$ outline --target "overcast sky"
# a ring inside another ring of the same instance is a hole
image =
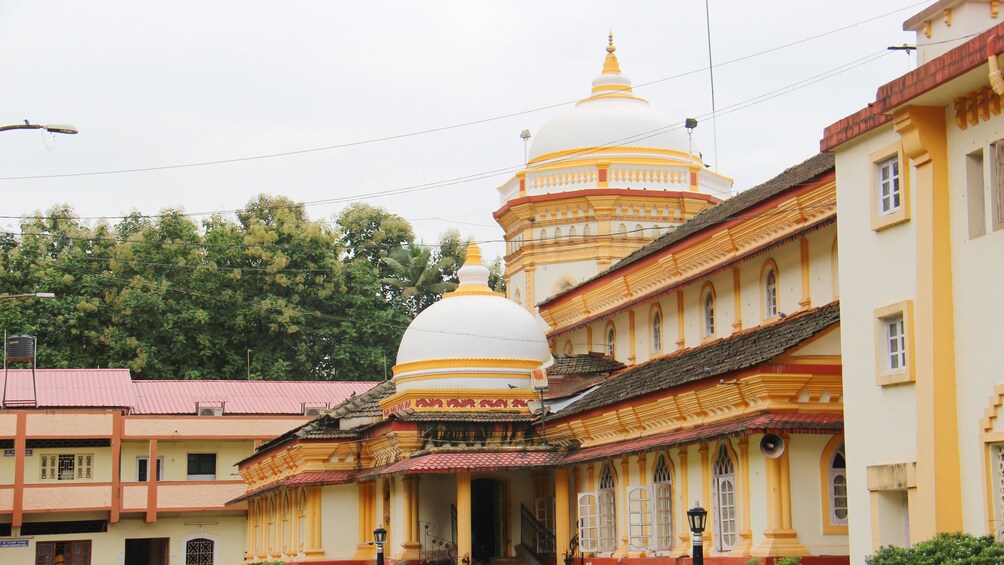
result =
[[[329,220],[349,201],[365,200],[409,219],[427,244],[451,225],[485,243],[489,258],[502,253],[501,232],[490,215],[499,205],[497,189],[523,161],[522,129],[534,131],[590,92],[590,80],[601,71],[608,31],[613,31],[622,71],[634,81],[636,93],[670,116],[700,118],[693,138],[706,159],[742,191],[817,153],[823,127],[871,102],[877,87],[912,68],[912,57],[885,47],[914,42],[901,23],[930,3],[906,0],[776,1],[713,0],[710,13],[717,119],[712,123],[705,2],[698,0],[635,2],[562,1],[484,2],[181,1],[163,2],[61,2],[0,0],[0,123],[73,123],[81,133],[71,137],[16,130],[0,134],[0,225],[17,232],[17,217],[67,202],[82,216],[115,217],[136,210],[149,215],[171,206],[191,213],[237,209],[262,191],[309,203],[310,218]],[[177,168],[168,167],[314,150],[306,153]],[[429,188],[382,198],[372,193],[425,185]],[[159,167],[139,172],[77,175]]]

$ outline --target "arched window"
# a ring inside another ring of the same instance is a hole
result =
[[[605,464],[601,472],[598,493],[598,530],[597,551],[614,551],[616,547],[616,516],[615,493],[615,480],[609,464]]]
[[[513,299],[516,304],[522,305],[522,301],[521,294],[518,288],[516,290],[515,288],[513,295]]]
[[[184,563],[187,565],[215,565],[215,541],[205,537],[194,537],[184,542],[185,558]]]
[[[842,443],[834,452],[829,463],[829,479],[830,521],[831,525],[847,525],[848,510],[847,505],[847,491],[846,464],[844,450]]]
[[[591,230],[589,224],[587,224],[583,226],[583,239],[587,239],[589,238],[591,234]]]
[[[652,316],[652,342],[653,352],[658,352],[662,350],[662,315],[659,309],[656,308]]]
[[[561,238],[562,234],[560,227],[556,227],[554,233],[554,239],[557,240]]]
[[[613,359],[615,358],[616,330],[612,323],[606,327],[604,350],[607,356]]]
[[[660,455],[653,473],[653,478],[655,505],[656,549],[661,550],[671,549],[673,544],[672,481],[670,468],[665,455]]]
[[[763,281],[763,312],[765,320],[778,316],[777,271],[771,260],[764,268]]]
[[[734,464],[728,452],[726,445],[722,443],[714,464],[712,477],[714,526],[715,530],[714,537],[716,548],[720,551],[728,551],[734,549],[737,543],[737,516],[735,471]]]
[[[576,230],[575,226],[571,226],[569,229],[569,234],[568,236],[569,240],[574,240],[576,237]]]
[[[657,225],[654,225],[652,229],[652,234],[653,238],[657,238],[661,236],[661,226]]]
[[[715,295],[713,287],[708,284],[704,290],[702,301],[702,331],[703,337],[711,337],[715,335],[716,326],[715,321]]]
[[[539,242],[543,242],[547,240],[548,235],[547,234],[547,230],[543,228],[540,232],[539,238]]]
[[[570,339],[565,344],[563,349],[563,353],[566,355],[573,355],[574,351],[574,347]]]
[[[627,235],[627,228],[626,224],[622,223],[621,223],[618,228],[618,236],[621,237],[626,237]]]
[[[644,237],[645,235],[645,231],[644,227],[640,224],[636,224],[635,229],[633,235],[635,237]]]

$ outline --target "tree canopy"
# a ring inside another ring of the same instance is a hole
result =
[[[153,218],[132,214],[113,225],[103,221],[90,226],[78,220],[70,207],[58,206],[21,221],[20,233],[0,235],[0,294],[54,292],[56,299],[5,300],[0,308],[0,325],[10,333],[27,333],[38,337],[38,362],[41,367],[126,367],[138,378],[305,379],[381,380],[393,365],[399,340],[411,318],[451,288],[459,249],[467,245],[453,229],[442,237],[450,244],[430,249],[415,243],[412,228],[403,218],[363,203],[345,208],[333,224],[308,219],[303,206],[283,197],[259,195],[233,217],[213,216],[198,223],[180,210],[166,210]]]

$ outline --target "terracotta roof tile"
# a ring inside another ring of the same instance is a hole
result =
[[[549,375],[574,375],[594,373],[610,373],[624,368],[623,364],[600,353],[589,353],[574,355],[554,355],[554,364],[546,370]]]
[[[138,380],[133,382],[137,401],[131,412],[135,414],[195,414],[197,403],[212,403],[222,405],[226,414],[303,414],[304,405],[326,407],[340,403],[351,395],[358,395],[374,387],[374,382],[322,381],[247,381],[225,380]]]
[[[505,470],[516,470],[551,466],[559,463],[564,454],[556,451],[514,451],[468,452],[435,453],[407,459],[382,467],[359,473],[358,478],[368,478],[392,474],[449,473],[461,471],[479,472]]]
[[[307,472],[289,477],[247,492],[225,503],[225,505],[237,504],[253,497],[284,487],[299,487],[329,485],[350,483],[358,473],[356,470],[332,470],[334,471]]]
[[[843,429],[843,414],[828,414],[763,414],[737,420],[733,420],[660,434],[634,440],[587,448],[567,454],[561,464],[571,464],[632,454],[658,449],[701,443],[721,438],[759,433],[775,433],[779,432],[808,434],[817,433],[835,433]]]
[[[834,302],[823,307],[795,314],[771,324],[754,328],[750,330],[631,368],[606,381],[595,391],[558,412],[554,417],[561,418],[586,411],[611,405],[654,392],[665,391],[679,385],[721,375],[754,366],[771,359],[839,322],[839,302]]]
[[[135,390],[128,369],[35,369],[35,382],[33,387],[30,369],[10,369],[4,382],[4,400],[8,407],[19,405],[33,405],[41,408],[132,408],[137,402]],[[0,374],[0,381],[5,378]],[[34,396],[37,389],[37,400]],[[191,410],[194,414],[194,405]]]

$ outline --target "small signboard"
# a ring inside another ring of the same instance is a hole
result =
[[[27,538],[15,538],[13,539],[0,539],[0,548],[9,548],[28,547],[29,541]]]
[[[531,370],[531,387],[534,392],[540,392],[548,390],[548,381],[547,374],[545,369],[538,368]]]

